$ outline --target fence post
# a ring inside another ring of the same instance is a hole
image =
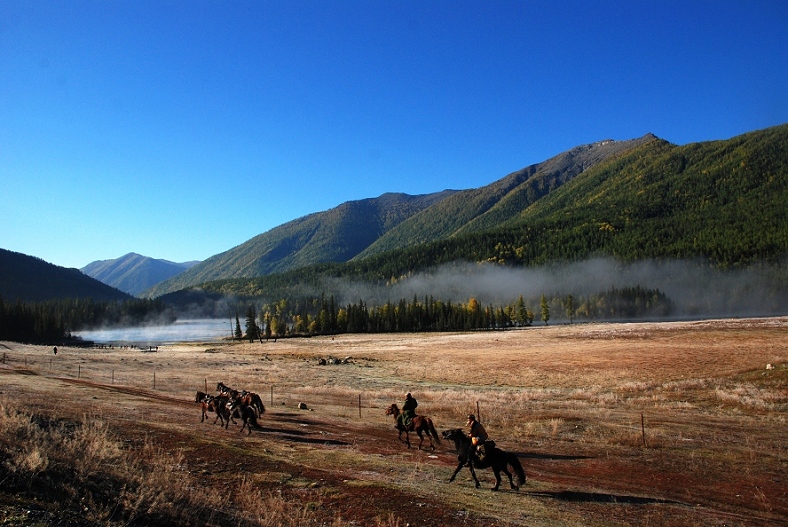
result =
[[[477,421],[481,422],[483,420],[481,419],[480,406],[478,399],[476,403],[477,411]]]
[[[77,378],[79,379],[81,375],[81,365],[78,364],[78,376]]]
[[[645,414],[641,413],[641,423],[642,437],[643,447],[646,447],[646,439],[645,432],[644,419],[644,415]]]
[[[274,385],[271,385],[270,390],[270,403],[272,407],[273,405],[273,401]]]
[[[361,394],[359,394],[358,397],[358,404],[359,418],[361,418]]]
[[[153,388],[155,391],[156,387],[156,374],[154,369],[153,376]]]

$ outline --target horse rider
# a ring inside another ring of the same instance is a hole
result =
[[[402,406],[402,411],[400,415],[400,422],[403,429],[406,429],[410,424],[412,420],[416,415],[415,410],[418,405],[416,400],[411,393],[407,393],[405,400]]]
[[[488,441],[488,434],[482,424],[477,420],[473,414],[470,414],[466,423],[469,428],[469,434],[472,444],[475,448],[477,458],[481,461],[483,460],[486,454],[485,447],[485,442]]]

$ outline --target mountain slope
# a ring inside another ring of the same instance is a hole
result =
[[[119,258],[111,260],[95,261],[80,269],[83,273],[104,283],[135,296],[163,281],[179,274],[199,262],[176,263],[160,259],[155,259],[134,253],[129,253]]]
[[[349,260],[361,252],[383,234],[414,214],[439,202],[452,195],[455,191],[448,190],[437,193],[414,196],[398,193],[388,193],[376,198],[347,202],[327,211],[307,215],[265,232],[236,247],[207,259],[179,275],[163,282],[149,290],[146,294],[156,296],[216,279],[250,277],[284,271],[322,262],[341,262]]]
[[[552,229],[567,229],[575,233],[596,232],[600,240],[597,248],[622,259],[637,259],[657,257],[702,257],[727,266],[763,259],[776,259],[788,254],[788,124],[721,140],[678,146],[662,141],[651,142],[577,178],[557,192],[534,204],[521,215],[501,226],[518,228],[540,222]]]
[[[6,250],[0,248],[0,296],[7,302],[14,302],[18,300],[35,302],[63,298],[90,298],[109,301],[131,299],[129,295],[81,273],[78,269],[60,267],[46,262],[38,258]]]
[[[420,196],[410,196],[403,194],[385,194],[378,198],[347,202],[333,209],[299,218],[258,236],[239,246],[210,258],[191,269],[150,289],[145,295],[157,296],[213,280],[251,277],[287,271],[319,263],[359,260],[389,251],[490,228],[520,213],[522,209],[601,161],[656,139],[652,134],[625,142],[608,140],[573,148],[546,161],[520,170],[484,187],[462,191],[448,191]]]
[[[356,257],[355,260],[418,244],[495,228],[504,222],[516,217],[529,206],[586,170],[607,159],[657,139],[650,133],[638,139],[619,141],[607,140],[576,147],[543,162],[522,169],[484,187],[462,191],[455,194],[403,222],[382,236]]]
[[[207,288],[225,293],[254,294],[304,290],[299,284],[317,284],[326,276],[385,281],[443,263],[456,261],[493,262],[517,265],[536,265],[606,255],[624,261],[654,258],[697,258],[721,267],[742,267],[759,261],[776,262],[788,255],[788,124],[728,139],[678,146],[650,135],[622,144],[622,148],[605,156],[600,148],[612,143],[602,142],[572,150],[555,158],[512,174],[491,185],[470,191],[456,192],[410,216],[373,240],[370,247],[345,264],[326,264],[276,269],[278,276],[224,282]],[[169,291],[201,283],[196,280]]]
[[[203,285],[203,290],[225,294],[239,294],[277,299],[303,295],[325,288],[326,294],[341,278],[354,282],[385,284],[393,277],[400,280],[418,272],[456,261],[485,262],[518,266],[536,266],[612,255],[619,262],[690,260],[719,268],[743,270],[755,266],[770,266],[773,283],[788,284],[784,264],[788,255],[788,124],[723,140],[677,146],[656,138],[595,165],[494,228],[407,247],[342,264],[313,266],[295,271],[251,279],[222,281]]]
[[[525,265],[535,265],[607,255],[623,261],[676,258],[705,260],[719,267],[741,267],[762,261],[776,262],[788,256],[788,124],[724,140],[677,146],[661,140],[651,141],[589,169],[495,228],[417,246],[371,258],[356,267],[384,279],[409,273],[415,269],[457,260]]]

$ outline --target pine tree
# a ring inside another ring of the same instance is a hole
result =
[[[565,302],[566,314],[569,319],[571,325],[575,314],[575,306],[574,299],[572,295],[568,295]]]
[[[241,328],[240,322],[237,312],[235,318],[236,319],[235,332],[234,336],[238,341],[242,340],[243,336],[243,334]]]
[[[550,309],[545,295],[542,293],[540,302],[542,319],[547,326],[550,318]]]
[[[256,323],[256,315],[254,306],[249,306],[246,316],[246,335],[250,342],[250,343],[259,337],[258,332],[258,327]]]

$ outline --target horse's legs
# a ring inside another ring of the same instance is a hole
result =
[[[468,466],[472,476],[475,483],[475,488],[480,488],[480,483],[475,472],[474,466],[472,461],[469,461]]]
[[[419,442],[418,449],[421,450],[421,447],[423,443],[424,438],[420,429],[417,429],[416,431],[418,436],[420,440]]]
[[[501,482],[500,469],[494,466],[492,466],[496,481],[495,486],[490,490],[497,491],[499,487]]]
[[[461,459],[460,457],[458,466],[457,467],[452,475],[449,480],[449,482],[453,482],[456,476],[464,465],[465,465],[465,460]]]
[[[246,427],[248,431],[248,435],[251,435],[251,424],[248,415],[245,414],[241,417],[243,417],[243,423],[239,433],[243,433],[244,427]]]
[[[513,490],[519,490],[518,486],[514,484],[513,477],[512,473],[508,470],[508,468],[504,465],[502,468],[502,470],[506,475],[510,481],[510,485]]]

